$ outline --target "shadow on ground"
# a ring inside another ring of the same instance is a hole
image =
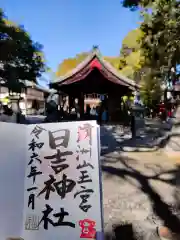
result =
[[[180,151],[180,134],[178,133],[170,133],[168,136],[161,141],[158,147],[160,148],[164,148],[167,144],[168,145],[170,146],[172,150],[176,151]]]
[[[119,128],[124,128],[121,126],[101,126],[101,155],[103,155],[108,154],[113,152],[128,151],[140,152],[143,151],[154,151],[154,147],[157,145],[156,140],[157,137],[154,136],[154,132],[153,132],[149,130],[142,134],[140,138],[131,138],[131,134],[129,129],[128,129],[124,132],[119,130]]]
[[[116,239],[121,240],[125,239],[128,240],[134,240],[136,239],[133,228],[132,224],[127,224],[123,225],[117,225],[113,227],[112,233],[105,233],[104,239],[107,240],[118,240]]]
[[[120,142],[118,142],[114,135],[117,134],[117,129],[116,127],[108,128],[105,126],[101,126],[100,132],[101,138],[101,155],[105,155],[106,154],[117,151],[121,151],[121,147]],[[120,133],[118,132],[119,137],[122,137]]]
[[[177,213],[176,215],[172,210],[172,207],[165,203],[159,193],[155,191],[155,189],[151,186],[150,181],[151,180],[159,181],[168,184],[172,185],[177,186],[177,182],[179,185],[180,179],[180,167],[178,164],[173,170],[165,171],[160,167],[158,172],[154,171],[154,173],[149,176],[140,171],[135,168],[135,165],[130,163],[136,160],[126,157],[120,157],[115,160],[121,162],[122,168],[117,168],[108,164],[110,162],[108,159],[102,162],[102,171],[111,177],[114,176],[118,177],[128,182],[133,185],[133,183],[130,179],[138,181],[139,186],[135,186],[148,197],[151,203],[152,211],[153,209],[154,214],[160,218],[164,224],[164,226],[167,226],[171,231],[180,234],[180,220]],[[105,233],[106,239],[115,239],[113,240],[120,239],[124,240],[135,239],[134,234],[131,226],[129,225],[127,226],[120,226],[116,228],[110,233]],[[174,196],[177,202],[176,205],[178,214],[180,209],[178,209],[179,205],[180,193],[177,191]],[[165,176],[170,173],[172,177],[167,179]],[[152,167],[152,171],[154,166],[147,166],[147,168]],[[133,227],[133,222],[132,225]]]
[[[130,128],[125,128],[125,131],[121,130],[124,128],[121,126],[101,126],[101,155],[110,154],[108,153],[117,152],[151,152],[156,151],[161,148],[163,148],[168,144],[170,140],[172,140],[175,137],[179,137],[180,139],[180,133],[173,132],[170,132],[171,128],[170,124],[166,126],[161,129],[160,128],[161,123],[152,124],[148,123],[143,131],[140,136],[140,137],[135,138],[131,138]]]

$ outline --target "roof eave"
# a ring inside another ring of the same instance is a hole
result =
[[[103,58],[100,53],[98,48],[94,48],[93,50],[87,58],[82,62],[74,69],[72,70],[64,76],[61,77],[57,79],[57,80],[50,83],[50,86],[52,86],[57,89],[57,87],[54,87],[58,84],[61,84],[69,78],[76,74],[80,71],[92,61],[92,59],[96,57],[106,69],[119,79],[119,81],[123,82],[128,86],[133,89],[136,88],[140,89],[140,85],[137,84],[132,80],[122,75],[120,75],[118,71],[109,63],[105,60]]]
[[[101,57],[97,56],[99,60],[104,66],[104,67],[114,75],[119,78],[120,81],[122,81],[129,86],[133,87],[134,88],[140,88],[140,86],[131,79],[128,78],[122,75],[108,62]]]
[[[81,63],[77,65],[77,67],[70,71],[66,74],[65,75],[60,77],[56,80],[51,83],[52,84],[56,84],[60,83],[65,80],[71,77],[77,73],[83,68],[95,57],[97,53],[94,51],[90,53],[89,56],[86,57]]]

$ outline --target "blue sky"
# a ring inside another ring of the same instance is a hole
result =
[[[121,0],[29,0],[1,0],[0,7],[2,7],[9,18],[14,21],[25,26],[25,28],[31,35],[34,40],[39,42],[44,45],[44,50],[48,65],[55,71],[59,63],[65,58],[72,57],[81,52],[89,51],[93,45],[98,45],[103,55],[110,56],[118,56],[121,45],[123,39],[129,31],[137,27],[139,20],[138,13],[129,11],[128,9],[124,9],[121,5]]]

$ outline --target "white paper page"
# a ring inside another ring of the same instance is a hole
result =
[[[29,125],[28,127],[27,140],[27,148],[29,157],[26,163],[25,193],[24,200],[24,216],[22,237],[26,240],[44,240],[55,239],[62,240],[66,239],[70,240],[89,239],[85,237],[91,232],[92,234],[92,239],[94,239],[93,235],[96,232],[102,232],[102,219],[100,190],[99,177],[99,164],[98,160],[99,156],[99,145],[97,134],[97,126],[95,121],[91,121],[87,122],[80,122],[58,123],[41,124],[36,125],[44,129],[38,133],[38,127],[33,131],[35,129],[35,125]],[[44,157],[56,155],[58,149],[61,152],[69,151],[70,152],[68,156],[63,156],[64,160],[60,164],[67,164],[63,170],[56,174],[55,172],[57,165],[55,157],[51,159],[48,159]],[[49,135],[56,137],[65,136],[65,130],[69,130],[70,137],[66,136],[67,146],[62,146],[65,137],[59,141],[55,140],[56,145],[59,143],[61,146],[54,147],[51,140],[51,148],[49,145]],[[68,179],[71,188],[63,197],[62,182],[63,177]],[[62,221],[62,222],[66,222],[64,226],[53,226],[53,225],[58,225],[58,221],[61,222],[59,216],[53,216],[53,214],[57,214],[61,210],[67,212],[67,214]],[[47,191],[42,192],[45,186],[45,182],[50,179],[49,174],[54,181],[51,185],[51,190],[49,195]],[[33,177],[28,178],[33,165],[39,173],[36,177],[33,185]],[[82,130],[85,124],[90,124],[92,128],[90,133],[91,139],[91,146],[90,143],[90,137],[86,136],[87,131]],[[43,211],[48,209],[49,208],[48,218],[50,219],[45,227],[45,222],[43,218]],[[29,164],[33,152],[38,153],[39,159],[34,160],[33,163]],[[90,228],[86,228],[82,232],[82,224],[92,224]],[[88,200],[83,203],[80,195],[86,194]],[[36,145],[35,149],[28,149],[33,145],[28,145],[35,140],[37,145]],[[81,171],[88,171],[83,173],[87,176],[81,184],[81,179],[82,175]],[[34,193],[34,210],[33,207],[33,200],[29,201],[29,196]],[[78,128],[80,131],[81,141],[77,143],[78,137]],[[82,166],[85,160],[87,165],[88,166],[82,167]],[[38,189],[27,190],[35,186]],[[82,151],[87,151],[87,152],[82,154]],[[81,164],[81,168],[76,167]],[[82,190],[81,194],[77,193]],[[85,190],[91,190],[89,192]],[[59,193],[57,192],[59,188]]]
[[[25,147],[26,141],[26,136],[25,132],[26,128],[24,125],[19,125],[11,123],[6,123],[0,122],[0,240],[4,240],[9,237],[19,237],[21,232],[23,217],[23,208],[24,186],[25,169],[26,155],[26,151]]]

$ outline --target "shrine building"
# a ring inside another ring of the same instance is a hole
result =
[[[70,108],[74,104],[74,100],[78,99],[80,109],[80,113],[82,118],[85,110],[85,102],[87,102],[86,96],[95,95],[104,96],[105,103],[108,110],[110,120],[115,120],[121,112],[121,104],[122,96],[128,95],[132,95],[132,93],[140,88],[134,81],[120,74],[110,63],[103,59],[98,47],[94,47],[93,49],[85,59],[84,61],[79,64],[76,68],[69,72],[64,76],[59,77],[58,79],[53,82],[51,82],[50,87],[56,90],[60,93],[64,93],[68,98],[68,104]]]

